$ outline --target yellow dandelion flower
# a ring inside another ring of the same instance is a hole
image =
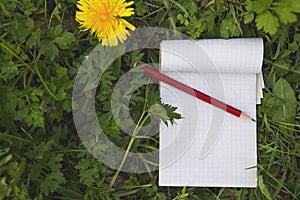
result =
[[[128,17],[135,13],[133,8],[126,8],[134,3],[133,1],[127,2],[124,0],[80,0],[77,2],[77,6],[80,11],[76,11],[76,21],[80,23],[80,28],[86,31],[90,30],[91,34],[95,34],[101,42],[102,39],[102,45],[107,46],[114,46],[118,45],[118,41],[123,42],[127,39],[127,35],[129,35],[128,29],[133,30],[136,28],[124,19],[121,17]]]

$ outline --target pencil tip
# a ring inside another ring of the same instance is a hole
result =
[[[251,120],[255,122],[256,122],[256,120],[252,119]]]

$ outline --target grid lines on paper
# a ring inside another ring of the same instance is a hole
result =
[[[245,127],[245,122],[229,114],[225,113],[225,125],[220,129],[222,133],[215,147],[206,159],[202,160],[197,159],[197,154],[204,140],[209,127],[206,125],[211,123],[211,113],[215,108],[198,100],[195,105],[195,98],[186,95],[170,86],[164,86],[173,91],[180,98],[182,111],[205,113],[205,115],[201,114],[197,116],[198,123],[197,132],[197,137],[188,150],[176,162],[166,169],[162,169],[160,175],[164,177],[159,179],[163,182],[171,182],[176,185],[207,186],[215,185],[216,186],[236,186],[243,184],[243,180],[249,180],[249,174],[255,179],[254,173],[245,173],[244,168],[252,166],[256,164],[256,149],[252,147],[255,146],[256,138],[252,136],[256,128],[252,126],[247,129]],[[254,104],[253,83],[255,80],[254,75],[237,76],[233,77],[229,74],[221,75],[226,95],[225,100],[232,104],[237,106],[249,113],[249,115],[255,114]],[[207,86],[202,88],[198,86],[205,86],[205,80],[213,81],[216,77],[212,74],[205,75],[185,74],[186,81],[180,80],[186,83],[209,94],[209,90]],[[169,127],[168,130],[161,133],[161,142],[172,139],[172,129],[178,129],[178,127]],[[183,123],[188,123],[192,126],[195,126],[195,122],[189,122],[190,116],[187,112]],[[188,129],[184,129],[178,134],[190,134]],[[178,153],[185,148],[179,146],[174,152]],[[168,101],[168,97],[164,97],[162,89],[162,101]],[[239,152],[243,152],[252,155],[250,158]],[[174,78],[180,78],[174,74],[172,74]],[[213,112],[225,112],[217,110]],[[243,135],[239,135],[241,130]],[[250,178],[250,183],[254,180]],[[248,141],[253,143],[247,144]],[[243,101],[244,97],[247,101]]]

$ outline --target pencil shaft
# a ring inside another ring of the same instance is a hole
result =
[[[216,99],[184,84],[161,73],[152,69],[147,67],[143,67],[144,73],[154,78],[170,85],[178,89],[195,97],[201,100],[227,112],[235,116],[240,117],[242,113],[242,111]]]

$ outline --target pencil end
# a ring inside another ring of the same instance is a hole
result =
[[[256,120],[255,120],[249,116],[244,113],[241,113],[240,118],[251,121],[256,122]]]

